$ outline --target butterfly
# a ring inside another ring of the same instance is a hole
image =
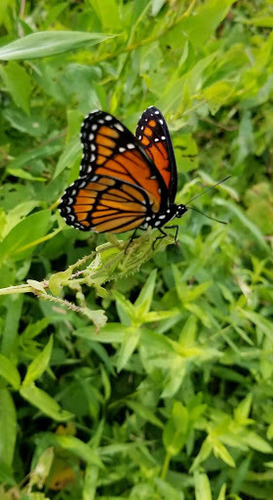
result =
[[[119,121],[112,115],[103,111],[94,111],[87,115],[83,121],[80,133],[83,151],[79,178],[66,189],[59,206],[60,212],[67,224],[83,231],[93,231],[99,233],[120,233],[132,230],[152,228],[158,228],[164,237],[166,234],[162,227],[176,217],[180,218],[188,209],[184,204],[176,205],[174,202],[177,189],[177,170],[172,143],[166,122],[161,112],[155,106],[150,106],[141,116],[138,122],[135,136]],[[179,226],[168,226],[176,228],[175,240]]]

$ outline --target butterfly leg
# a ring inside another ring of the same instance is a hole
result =
[[[174,238],[176,243],[177,241],[177,239],[179,227],[178,225],[173,225],[169,226],[165,226],[165,228],[171,229],[175,228],[175,235]]]
[[[177,241],[177,239],[179,227],[178,225],[172,225],[170,226],[165,226],[165,228],[170,229],[176,228],[175,229],[175,235],[174,238],[176,243]],[[158,236],[155,240],[153,244],[153,249],[154,249],[156,241],[161,239],[167,236],[167,234],[166,232],[161,229],[163,228],[159,228],[157,229],[161,232],[162,236]]]
[[[138,229],[142,229],[140,228],[136,228],[133,233],[129,240],[129,242],[125,249],[124,254],[126,254],[128,249],[135,237],[136,233]]]
[[[154,241],[152,246],[153,250],[155,249],[155,245],[157,241],[162,239],[167,236],[167,233],[165,232],[160,228],[158,228],[158,229],[162,235],[163,236],[158,236]]]

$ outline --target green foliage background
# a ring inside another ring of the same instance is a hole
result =
[[[1,147],[0,234],[1,338],[0,377],[0,499],[117,499],[176,500],[273,499],[272,441],[273,435],[273,295],[272,276],[273,191],[272,187],[273,7],[269,0],[222,0],[189,1],[177,0],[123,0],[35,1],[4,0],[0,8]],[[55,207],[66,186],[77,177],[81,150],[78,134],[83,116],[96,107],[114,114],[134,132],[140,113],[152,103],[161,109],[170,127],[178,165],[179,179],[177,202],[185,202],[204,188],[231,173],[231,180],[195,201],[195,206],[211,216],[229,221],[227,227],[190,212],[179,223],[179,248],[166,238],[153,252],[152,243],[157,234],[143,234],[124,256],[122,241],[79,232],[66,226]]]

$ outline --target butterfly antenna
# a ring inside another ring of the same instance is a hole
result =
[[[186,203],[185,205],[187,208],[188,203],[190,203],[194,200],[202,196],[209,191],[213,189],[230,178],[232,176],[230,175],[229,175],[215,184],[207,188],[207,189],[195,196]],[[191,207],[190,207],[188,208],[193,208]],[[195,210],[197,211],[196,208]],[[201,211],[200,213],[202,213]],[[204,213],[203,215],[205,215]]]
[[[195,196],[185,204],[186,207],[194,211],[199,213],[209,219],[217,222],[223,224],[227,224],[227,222],[223,221],[220,220],[207,215],[196,208],[194,207],[188,206],[189,203],[203,195],[209,191],[215,188],[215,187],[229,179],[232,176],[228,176],[226,177],[212,186],[208,187],[206,190],[199,194]]]
[[[189,207],[191,206],[187,207],[187,208],[192,210],[201,214],[207,218],[211,220],[215,221],[222,224],[227,224],[227,222],[223,221],[220,220],[207,215],[204,213],[193,207]]]

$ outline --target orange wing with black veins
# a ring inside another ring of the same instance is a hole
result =
[[[142,146],[155,165],[164,180],[167,189],[170,202],[174,202],[177,189],[177,171],[174,153],[170,136],[166,122],[161,112],[156,107],[151,106],[142,114],[139,120],[136,131],[136,138],[140,141]]]
[[[121,233],[141,226],[147,217],[166,209],[167,190],[164,180],[151,159],[150,155],[147,155],[131,132],[111,115],[101,111],[96,111],[86,116],[81,129],[81,137],[83,148],[83,153],[80,171],[80,178],[65,190],[59,209],[68,224],[82,230],[92,230],[98,232],[106,232]]]

